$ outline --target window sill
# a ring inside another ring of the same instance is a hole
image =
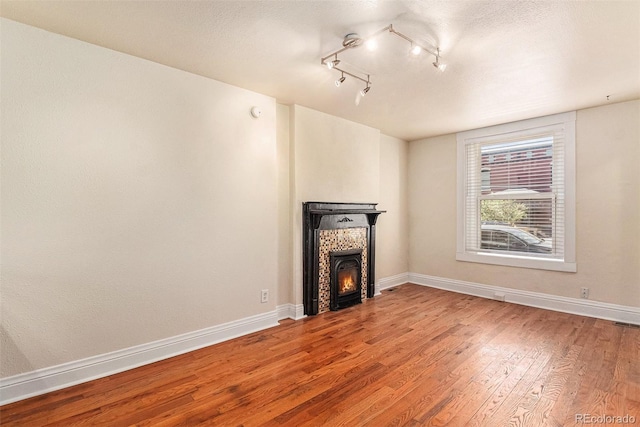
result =
[[[562,260],[542,259],[524,256],[508,255],[501,255],[490,253],[464,253],[458,252],[456,255],[456,260],[466,262],[471,262],[496,265],[534,269],[568,272],[577,272],[577,264],[574,262],[569,262]]]

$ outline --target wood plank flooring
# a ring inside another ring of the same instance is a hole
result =
[[[116,375],[1,407],[0,421],[3,426],[71,426],[75,425],[144,426],[210,425],[223,426],[561,426],[576,425],[576,415],[633,417],[640,426],[640,329],[617,326],[613,322],[498,302],[414,285],[405,284],[352,308],[295,321],[288,320],[273,328]]]

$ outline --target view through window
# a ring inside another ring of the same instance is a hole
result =
[[[553,136],[514,142],[480,145],[481,189],[478,199],[480,206],[479,211],[481,223],[480,249],[495,251],[524,252],[549,255],[561,251],[560,244],[563,239],[557,239],[553,222],[553,214],[563,208],[556,205],[557,200],[552,190],[553,184]]]

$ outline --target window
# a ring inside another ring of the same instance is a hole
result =
[[[563,271],[576,272],[575,255],[575,112],[571,112],[465,132],[457,134],[458,179],[457,260],[464,261]]]
[[[482,168],[481,171],[481,179],[482,191],[484,192],[489,190],[490,188],[490,182],[491,172],[490,168]]]

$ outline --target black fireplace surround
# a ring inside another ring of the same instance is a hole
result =
[[[319,304],[319,256],[320,230],[332,230],[350,228],[366,228],[366,249],[368,256],[367,263],[367,298],[372,298],[375,293],[375,230],[378,216],[386,211],[376,210],[376,203],[340,203],[318,202],[304,202],[303,207],[303,294],[304,314],[309,315],[318,314]],[[355,292],[351,292],[353,299],[341,303],[345,306],[356,304],[355,300],[356,296]],[[332,300],[330,307],[332,311],[343,307],[334,305]],[[333,293],[330,298],[334,299]]]

